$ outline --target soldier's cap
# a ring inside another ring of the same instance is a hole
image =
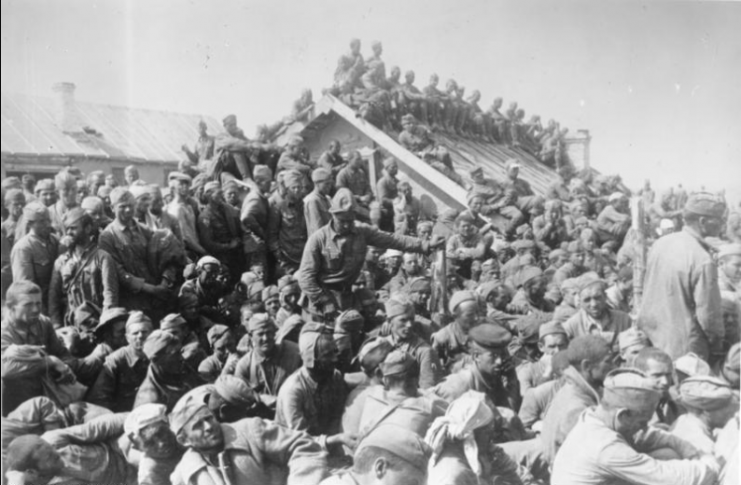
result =
[[[110,197],[114,189],[106,185],[104,185],[99,187],[96,196],[102,199],[104,199]]]
[[[54,179],[55,187],[58,189],[67,189],[72,187],[76,187],[77,179],[68,169],[69,168],[65,168],[55,175]]]
[[[167,330],[177,328],[187,323],[180,313],[172,313],[167,315],[161,320],[160,325],[160,330]]]
[[[469,337],[472,342],[482,347],[489,349],[495,349],[505,347],[509,344],[512,338],[512,334],[507,329],[500,325],[492,323],[483,323],[472,328],[469,332]]]
[[[258,331],[264,329],[273,330],[277,330],[277,326],[271,317],[266,313],[257,313],[252,315],[249,319],[247,323],[247,329],[250,333]]]
[[[2,180],[1,185],[2,190],[18,189],[22,189],[22,185],[21,181],[18,177],[12,176],[6,178]]]
[[[124,187],[117,187],[112,189],[109,195],[111,205],[115,207],[116,205],[121,204],[131,204],[135,203],[136,199],[132,193],[128,189]],[[100,189],[99,192],[99,196],[104,197],[100,195]],[[103,187],[107,187],[102,185],[101,190]]]
[[[698,376],[706,376],[710,375],[711,370],[708,363],[693,352],[690,352],[678,358],[674,362],[674,367],[676,371],[691,377]]]
[[[385,257],[401,257],[403,256],[403,252],[395,249],[388,249],[384,254]]]
[[[354,214],[355,205],[352,192],[348,189],[343,187],[343,188],[338,189],[332,200],[330,212],[337,215],[348,214]]]
[[[543,276],[543,271],[539,267],[533,266],[525,266],[515,275],[514,280],[517,287],[522,287],[534,279],[539,278]]]
[[[490,280],[479,285],[476,290],[482,300],[485,301],[502,286],[501,281],[497,280]]]
[[[104,206],[103,200],[96,196],[88,196],[83,199],[80,204],[81,208],[87,211],[102,211]]]
[[[364,323],[364,319],[360,312],[354,309],[350,309],[342,312],[337,318],[335,324],[335,334],[339,333],[352,334],[361,331]]]
[[[572,289],[578,289],[579,287],[579,282],[578,277],[573,277],[575,278],[568,278],[561,283],[560,289],[562,293]]]
[[[704,192],[690,194],[684,208],[684,212],[702,216],[721,218],[724,215],[726,208],[725,202],[719,197],[713,194]]]
[[[214,347],[215,344],[230,332],[230,328],[225,325],[221,324],[216,324],[210,328],[207,333],[207,339],[211,347]]]
[[[401,123],[403,124],[408,123],[412,123],[416,122],[416,118],[411,114],[406,114],[402,116]]]
[[[535,242],[529,239],[519,239],[513,242],[512,241],[511,247],[517,251],[527,249],[531,249],[535,247]]]
[[[620,192],[613,192],[608,198],[609,203],[610,202],[617,201],[625,199],[627,199],[627,197],[624,193]]]
[[[449,312],[454,313],[457,307],[461,305],[462,303],[470,301],[478,303],[478,299],[476,295],[473,291],[467,290],[459,290],[454,293],[451,297],[449,303]]]
[[[90,320],[94,320],[96,325],[98,325],[98,321],[101,315],[101,309],[95,304],[86,300],[74,309],[73,315],[75,324],[76,327],[91,328]]]
[[[730,256],[741,256],[741,243],[728,243],[730,244],[725,244],[721,246],[719,251],[717,255],[719,260],[720,259]]]
[[[417,363],[413,356],[405,351],[396,349],[390,352],[380,365],[381,374],[385,377],[411,374],[417,370]]]
[[[198,305],[198,298],[196,294],[190,293],[183,293],[178,296],[178,308],[181,309],[186,308],[192,305]]]
[[[475,224],[476,222],[476,218],[470,212],[466,211],[465,211],[461,213],[456,217],[455,222],[456,226],[464,222],[471,224]]]
[[[265,284],[262,280],[252,281],[249,285],[246,285],[246,295],[247,301],[252,302],[258,302],[262,301],[261,296],[262,296],[262,292],[265,288]]]
[[[553,335],[558,334],[567,335],[567,334],[563,326],[559,322],[555,321],[551,321],[545,323],[540,326],[539,331],[538,337],[540,341],[545,337],[549,335]]]
[[[213,191],[217,190],[221,188],[221,184],[219,182],[213,181],[208,181],[210,182],[206,182],[203,186],[203,193],[206,194],[212,191]]]
[[[232,375],[223,374],[214,382],[214,390],[222,398],[230,404],[237,406],[250,407],[256,403],[258,399],[254,390],[248,385],[246,381],[239,377]]]
[[[34,201],[25,205],[23,211],[23,215],[24,219],[28,222],[33,222],[51,218],[50,217],[48,208],[41,203],[42,202]]]
[[[625,408],[638,411],[655,408],[661,396],[661,392],[656,389],[652,381],[646,377],[644,373],[639,370],[630,368],[621,368],[611,371],[604,380],[603,402],[615,408]]]
[[[229,124],[235,124],[237,123],[237,119],[236,115],[232,114],[229,114],[223,118],[222,122],[224,125]]]
[[[430,278],[422,276],[412,278],[407,284],[406,287],[406,291],[410,293],[418,292],[423,291],[431,291],[431,282]]]
[[[591,287],[596,285],[601,287],[604,291],[607,285],[606,281],[602,279],[594,272],[590,271],[590,272],[585,273],[578,277],[577,280],[578,289],[580,293]]]
[[[548,258],[550,261],[554,261],[559,258],[567,255],[566,251],[562,249],[558,248],[553,250],[548,254]]]
[[[320,167],[315,169],[312,173],[312,182],[317,183],[332,179],[332,173],[324,168]]]
[[[635,345],[648,345],[649,341],[645,333],[642,330],[632,327],[618,334],[618,345],[620,352],[621,352]]]
[[[200,258],[196,265],[196,270],[199,271],[203,269],[209,265],[213,265],[221,267],[221,262],[213,256],[208,255]]]
[[[180,182],[184,182],[191,183],[192,181],[192,177],[182,172],[178,171],[173,171],[175,172],[170,172],[168,175],[168,182],[176,181]]]
[[[397,316],[407,315],[415,310],[413,304],[404,294],[396,293],[389,297],[385,304],[386,321],[390,321]]]
[[[93,330],[97,337],[103,329],[120,321],[127,322],[129,315],[128,311],[122,307],[114,307],[103,310],[100,316],[98,324]]]
[[[157,329],[153,331],[147,338],[143,346],[143,352],[151,361],[154,360],[169,347],[178,344],[179,340],[171,334],[165,331]]]
[[[280,294],[285,295],[291,294],[300,293],[301,291],[298,281],[293,277],[289,275],[285,275],[278,280],[278,287]]]
[[[137,310],[138,311],[132,311],[130,312],[126,322],[126,329],[128,330],[132,325],[139,324],[147,325],[151,331],[153,327],[151,319],[142,312]]]
[[[254,178],[267,179],[272,179],[273,175],[271,170],[268,166],[264,165],[256,165],[253,170],[253,174]]]
[[[710,376],[698,376],[685,379],[679,387],[680,401],[686,406],[697,409],[707,411],[713,411],[724,408],[732,402],[733,398],[733,391],[728,385],[716,377]]]
[[[279,329],[276,335],[276,343],[279,344],[298,327],[302,329],[305,324],[304,320],[301,316],[297,314],[293,314],[286,319],[283,324]]]
[[[202,410],[208,410],[208,402],[210,394],[215,391],[214,385],[202,385],[191,390],[181,397],[175,405],[169,416],[170,428],[176,437],[186,424]]]
[[[364,371],[369,373],[375,371],[381,363],[385,360],[387,356],[393,349],[393,345],[386,339],[377,337],[363,343],[355,360],[359,362]]]
[[[242,186],[241,186],[233,179],[226,181],[223,185],[223,189],[225,192],[231,190],[235,190],[240,191],[242,190]]]
[[[398,457],[411,465],[422,473],[426,473],[428,463],[432,453],[432,449],[418,434],[403,427],[389,423],[381,423],[365,435],[359,443],[356,452],[356,457],[362,449],[369,447],[379,448],[387,451]]]
[[[63,215],[63,224],[65,228],[69,227],[79,222],[80,220],[85,219],[91,220],[90,217],[85,210],[80,207],[76,207],[69,210]]]
[[[54,190],[54,183],[52,179],[47,178],[41,180],[37,182],[36,186],[34,188],[34,192],[37,193],[41,191],[49,191]]]
[[[533,313],[519,317],[516,322],[516,327],[519,339],[521,343],[537,343],[540,337],[539,331],[542,325],[550,321],[552,316],[550,313],[534,312]]]
[[[9,190],[5,193],[4,202],[7,204],[13,202],[20,202],[21,204],[25,204],[25,196],[23,190],[14,188]]]
[[[384,159],[382,163],[384,168],[388,168],[391,165],[397,163],[395,158],[393,157],[388,157]]]
[[[304,365],[310,369],[314,367],[316,361],[318,344],[321,339],[326,338],[334,344],[332,338],[333,330],[329,327],[321,323],[315,322],[309,322],[304,324],[299,335],[299,349]]]
[[[513,158],[511,158],[506,161],[505,166],[506,170],[509,170],[513,168],[521,168],[522,166],[517,159]]]
[[[567,249],[568,252],[571,253],[583,252],[585,249],[581,241],[582,240],[577,239],[577,240],[572,241],[568,244]]]
[[[278,299],[280,292],[276,285],[269,285],[262,290],[262,298],[263,302],[267,302],[273,299]]]
[[[169,424],[167,416],[167,409],[164,404],[154,403],[146,403],[136,407],[129,413],[124,422],[124,432],[127,437],[138,436],[140,431],[150,425],[157,423]]]

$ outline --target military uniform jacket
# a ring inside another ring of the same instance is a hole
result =
[[[259,395],[277,397],[280,389],[288,377],[301,367],[302,363],[298,347],[294,342],[284,340],[281,344],[276,344],[275,353],[269,357],[262,357],[252,348],[238,361],[233,375],[244,379]]]
[[[246,485],[250,484],[271,485],[316,485],[327,476],[326,454],[321,451],[320,445],[304,432],[286,428],[270,421],[254,418],[247,418],[230,424],[221,424],[224,437],[224,460],[228,465],[229,480],[224,479],[219,468],[211,464],[197,451],[190,449],[186,452],[171,476],[172,485]]]
[[[406,352],[413,356],[418,365],[419,371],[419,388],[424,389],[432,387],[439,382],[442,372],[442,368],[436,350],[416,335],[412,335],[408,341],[402,342],[396,340],[392,335],[383,338],[392,344],[395,348]]]
[[[117,412],[121,412],[131,410],[139,389],[147,374],[149,361],[143,353],[137,353],[132,346],[128,345],[115,351],[106,357],[101,371],[98,375],[96,382],[88,391],[85,401],[102,406]]]
[[[326,225],[332,218],[330,211],[331,201],[328,196],[321,194],[316,189],[308,194],[303,200],[307,234],[312,234],[322,227]]]
[[[276,191],[269,199],[269,211],[267,233],[267,242],[269,250],[281,260],[285,259],[291,263],[298,264],[301,260],[308,235],[304,213],[304,206],[302,200],[290,202],[283,197]]]
[[[25,280],[30,281],[40,286],[42,293],[42,313],[48,314],[48,298],[54,264],[58,256],[59,248],[58,238],[52,234],[46,241],[32,233],[28,233],[17,241],[12,249],[10,257],[13,277],[13,281],[20,281]]]
[[[73,311],[86,301],[93,303],[102,309],[106,309],[118,306],[119,284],[115,261],[107,252],[98,248],[97,244],[91,243],[79,256],[73,251],[68,251],[57,258],[53,269],[49,299],[49,311],[51,319],[55,326],[71,325]]]

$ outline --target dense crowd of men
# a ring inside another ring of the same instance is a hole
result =
[[[741,211],[728,207],[722,195],[676,188],[657,198],[648,184],[635,195],[615,176],[578,175],[568,163],[558,163],[558,178],[539,196],[519,176],[520,161],[508,160],[506,180],[489,180],[478,167],[465,178],[454,171],[441,146],[432,148],[429,162],[468,188],[467,208],[432,210],[422,204],[392,158],[383,160],[383,174],[372,188],[365,158],[333,140],[317,160],[309,160],[302,139],[294,136],[281,151],[264,140],[247,140],[232,114],[224,119],[225,132],[212,138],[203,124],[198,142],[163,188],[140,178],[136,166],[126,168],[124,185],[102,171],[83,174],[69,166],[50,179],[8,177],[3,180],[2,267],[2,455],[5,484],[71,483],[163,485],[340,484],[722,484],[738,483],[739,377],[741,298]],[[352,41],[351,52],[340,59],[333,89],[343,96],[365,96],[387,123],[404,125],[400,142],[424,158],[413,131],[440,127],[515,144],[522,129],[509,117],[484,116],[453,82],[445,93],[413,88],[413,71],[400,86],[396,67],[387,81],[379,43],[368,60],[360,55],[360,42]],[[646,220],[633,225],[629,197],[642,197]],[[651,246],[643,265],[643,245]]]

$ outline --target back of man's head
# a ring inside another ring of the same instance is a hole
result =
[[[586,361],[591,364],[595,364],[603,360],[611,352],[610,345],[601,337],[593,335],[586,335],[577,337],[570,342],[567,350],[568,354],[568,360],[570,365],[580,370],[583,362]]]

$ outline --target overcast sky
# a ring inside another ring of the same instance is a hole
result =
[[[70,81],[77,85],[77,99],[136,107],[205,114],[219,118],[235,112],[249,137],[257,124],[276,121],[288,113],[292,102],[304,87],[312,88],[316,100],[331,82],[336,62],[352,37],[361,38],[366,56],[374,39],[383,41],[387,70],[393,65],[415,70],[421,88],[433,71],[444,81],[453,77],[468,90],[480,89],[485,107],[497,96],[517,101],[527,114],[556,119],[571,130],[590,129],[593,166],[606,173],[619,173],[635,187],[649,177],[657,187],[682,182],[688,187],[726,188],[735,195],[741,191],[741,4],[728,2],[524,1],[438,1],[378,0],[367,2],[345,0],[283,1],[190,0],[176,1],[2,0],[2,90],[48,95],[53,82]]]

